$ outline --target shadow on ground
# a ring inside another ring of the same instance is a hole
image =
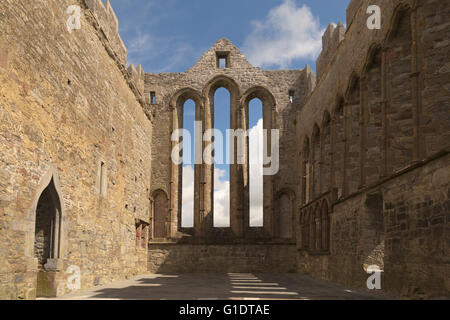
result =
[[[351,300],[384,299],[382,295],[368,293],[362,290],[349,288],[304,276],[293,274],[278,274],[274,275],[266,274],[182,274],[180,275],[149,275],[138,277],[134,279],[91,290],[60,297],[60,299],[73,299],[77,300],[96,299],[143,300],[226,300],[230,299],[243,300],[259,299],[306,300]]]

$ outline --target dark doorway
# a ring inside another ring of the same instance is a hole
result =
[[[38,262],[37,287],[36,295],[39,297],[51,297],[56,296],[56,280],[57,264],[56,262],[59,257],[60,246],[61,212],[61,207],[60,202],[53,180],[42,193],[39,199],[36,210],[35,232],[34,249],[34,255]]]

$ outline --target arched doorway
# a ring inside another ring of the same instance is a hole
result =
[[[56,283],[56,272],[58,272],[58,260],[60,256],[61,222],[61,203],[55,185],[53,178],[49,184],[40,195],[37,205],[36,210],[34,248],[34,256],[38,263],[36,297],[55,297],[57,292]]]

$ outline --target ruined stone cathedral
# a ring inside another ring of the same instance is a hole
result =
[[[118,33],[118,20],[108,0],[0,0],[0,299],[17,299],[60,296],[71,291],[66,282],[76,266],[80,269],[82,290],[147,273],[224,273],[228,272],[297,273],[364,289],[370,266],[380,266],[384,291],[407,298],[450,297],[450,0],[352,0],[347,10],[347,24],[329,25],[323,36],[323,49],[316,63],[316,75],[311,69],[268,71],[252,66],[238,49],[228,39],[220,39],[185,73],[148,74],[139,66],[127,65],[127,50]],[[279,171],[263,178],[263,227],[250,227],[248,139],[244,146],[246,161],[230,165],[230,228],[214,228],[214,164],[195,164],[193,228],[183,228],[181,221],[183,167],[170,160],[174,144],[172,133],[183,126],[184,102],[195,101],[195,120],[201,122],[203,131],[214,128],[214,92],[225,87],[230,93],[230,128],[249,129],[249,102],[256,98],[261,100],[264,130],[279,129]],[[81,29],[67,32],[67,7],[75,4],[81,8]],[[382,29],[367,29],[367,6],[374,4],[381,7]]]

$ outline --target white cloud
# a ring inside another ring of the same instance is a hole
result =
[[[320,27],[320,23],[318,17],[314,17],[309,7],[305,5],[299,7],[295,0],[284,0],[280,6],[271,9],[267,17],[266,21],[252,21],[252,32],[249,34],[244,42],[244,51],[252,64],[262,67],[275,66],[287,69],[294,59],[299,59],[303,58],[316,59],[321,49],[321,39],[324,31]]]
[[[226,175],[226,171],[221,169],[215,168],[214,173],[214,227],[230,227],[230,208],[230,181],[223,179]]]
[[[194,208],[194,168],[191,166],[183,166],[183,179],[182,202],[182,227],[194,227],[194,218],[193,214]]]
[[[142,64],[147,66],[150,65],[152,69],[144,71],[148,72],[167,72],[172,71],[179,66],[184,64],[187,60],[192,59],[197,56],[196,50],[188,43],[172,38],[163,38],[147,32],[142,32],[140,28],[138,27],[133,31],[128,31],[129,36],[126,44],[128,57],[128,64],[132,63],[136,65]]]
[[[263,147],[263,121],[261,118],[255,127],[250,129],[250,146],[251,162],[256,162],[253,157],[256,155],[259,157],[258,164],[251,164],[250,167],[250,225],[255,227],[263,225],[263,172],[262,167]],[[229,180],[225,179],[226,175],[226,171],[215,167],[214,180],[214,227],[230,227],[229,209],[230,201],[230,184]],[[184,166],[183,171],[183,198],[182,203],[183,207],[182,214],[182,223],[183,227],[193,227],[194,185],[194,170],[192,166]]]
[[[255,227],[263,226],[263,168],[262,164],[263,154],[263,119],[259,119],[257,125],[250,129],[249,136],[249,142],[250,164],[249,168],[250,172],[250,226]]]

